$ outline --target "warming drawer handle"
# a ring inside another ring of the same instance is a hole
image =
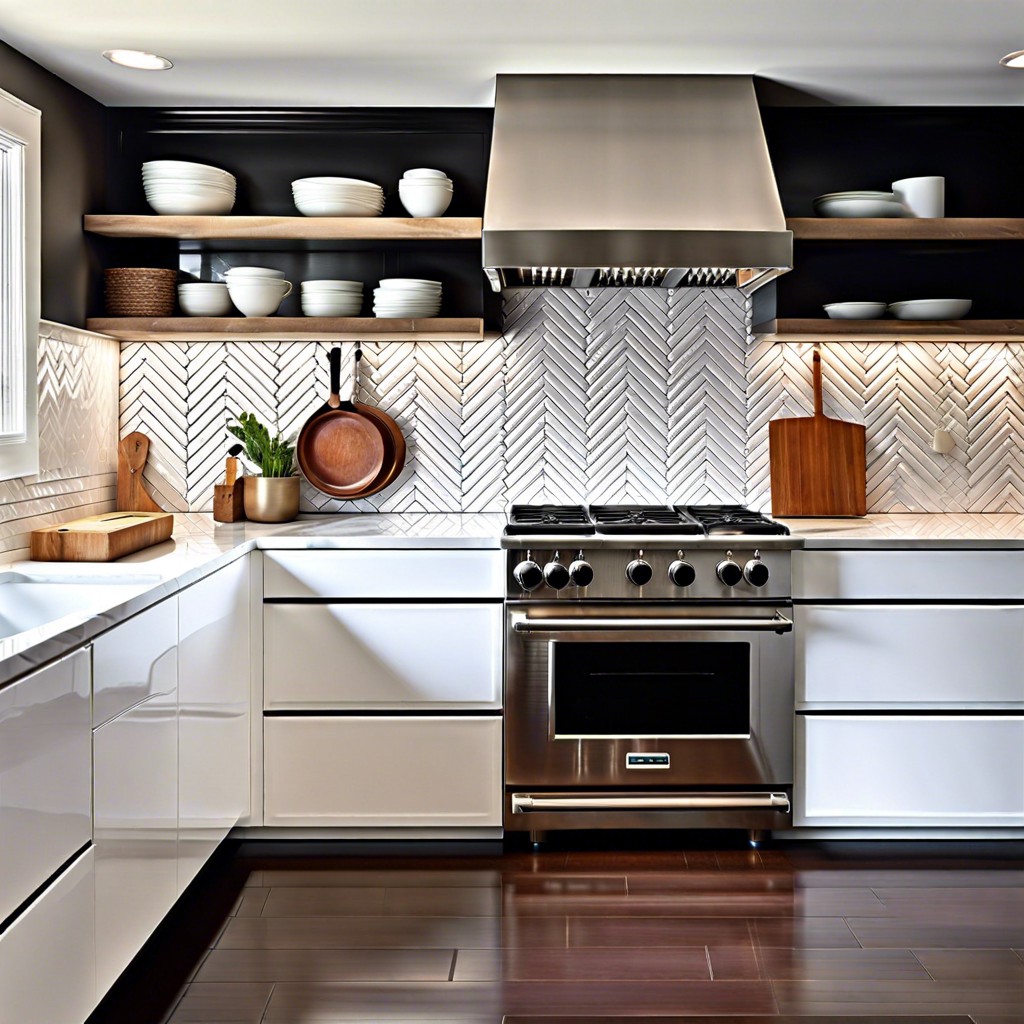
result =
[[[606,631],[639,631],[643,630],[769,632],[783,633],[793,631],[793,621],[777,612],[772,618],[759,617],[745,618],[730,617],[712,618],[670,618],[603,618],[591,617],[565,618],[542,618],[532,619],[524,613],[513,613],[511,617],[512,628],[515,632],[530,633]]]
[[[714,793],[663,795],[659,794],[641,795],[572,795],[554,794],[550,795],[512,794],[512,812],[516,814],[546,811],[643,810],[731,810],[770,809],[788,813],[790,809],[790,801],[786,793]]]

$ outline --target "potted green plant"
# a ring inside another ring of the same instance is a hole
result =
[[[243,443],[247,459],[260,469],[261,475],[245,475],[243,497],[245,514],[248,519],[259,522],[285,522],[296,518],[299,509],[300,479],[295,474],[295,446],[279,434],[273,436],[254,414],[242,412],[237,419],[237,423],[228,425],[228,430]]]

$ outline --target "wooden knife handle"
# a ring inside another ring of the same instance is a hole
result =
[[[814,398],[814,416],[819,418],[823,417],[822,370],[820,348],[816,345],[813,350],[812,369],[813,394]]]
[[[226,457],[225,482],[226,486],[233,486],[238,477],[239,461],[236,457]]]

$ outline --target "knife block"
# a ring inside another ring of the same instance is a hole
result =
[[[231,523],[240,521],[244,519],[243,494],[243,479],[239,478],[231,484],[216,484],[214,488],[213,519],[218,522]]]

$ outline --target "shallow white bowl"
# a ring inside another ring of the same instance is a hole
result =
[[[840,302],[827,304],[823,307],[830,319],[873,319],[882,317],[886,311],[886,303],[869,301],[854,301],[852,302]]]
[[[231,267],[224,272],[224,276],[229,282],[233,280],[239,280],[247,278],[262,278],[283,280],[286,272],[270,268],[247,266]]]
[[[232,308],[231,300],[226,289],[219,296],[182,292],[179,288],[179,305],[185,314],[191,316],[222,316],[227,314]]]
[[[814,207],[817,214],[824,217],[853,218],[893,218],[906,216],[906,210],[900,203],[888,200],[865,198],[837,198],[815,201]]]
[[[230,212],[234,204],[234,196],[196,195],[177,193],[158,194],[147,196],[147,203],[160,215],[223,215]]]
[[[964,318],[972,307],[972,300],[960,299],[924,299],[922,300],[908,300],[892,303],[887,308],[899,320],[956,320]]]
[[[865,190],[866,191],[857,191],[826,193],[815,198],[815,202],[833,199],[874,199],[899,202],[899,200],[895,193],[891,191],[886,192]]]
[[[157,159],[143,162],[142,167],[144,172],[160,171],[177,174],[210,174],[216,176],[234,177],[230,172],[215,166],[196,162],[167,159]]]
[[[364,289],[363,283],[358,281],[332,280],[309,280],[301,282],[302,291],[340,291],[362,293]]]
[[[388,278],[379,280],[380,287],[396,287],[420,285],[436,287],[440,289],[443,282],[428,279],[396,278]]]
[[[447,191],[438,192],[434,191],[424,194],[418,190],[411,191],[400,187],[399,196],[402,205],[412,218],[422,218],[439,217],[444,214],[451,202],[453,192]]]
[[[405,171],[403,175],[404,179],[417,179],[436,180],[440,179],[449,180],[446,172],[437,169],[429,168],[412,168]]]
[[[336,302],[330,301],[313,301],[303,297],[301,304],[303,314],[307,316],[336,317],[355,317],[359,315],[362,307],[361,301],[340,300]]]
[[[152,182],[144,184],[144,193],[174,191],[213,194],[228,194],[234,196],[236,192],[235,188],[208,183],[174,182]]]
[[[301,185],[353,185],[362,186],[374,189],[381,190],[381,186],[373,182],[348,177],[332,176],[316,176],[297,179],[292,182],[292,186]]]
[[[299,212],[307,216],[379,216],[383,209],[383,204],[375,205],[369,205],[348,200],[343,201],[339,200],[318,201],[296,198],[295,205]]]

